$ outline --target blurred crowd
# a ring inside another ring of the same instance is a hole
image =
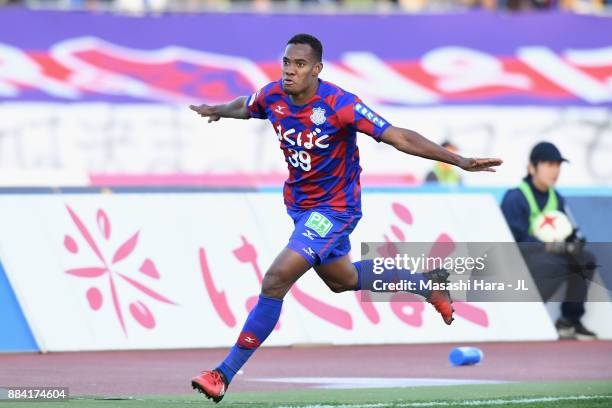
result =
[[[0,5],[21,5],[34,8],[106,10],[104,9],[132,12],[145,12],[215,10],[241,10],[268,11],[294,9],[344,11],[389,11],[412,12],[430,11],[435,12],[466,10],[474,9],[519,11],[538,10],[561,10],[585,13],[610,12],[612,8],[612,0],[0,0]]]

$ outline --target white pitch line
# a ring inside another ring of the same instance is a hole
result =
[[[449,406],[467,406],[490,405],[519,404],[527,404],[539,402],[574,401],[582,400],[605,399],[612,399],[612,395],[589,396],[583,395],[578,396],[556,397],[522,398],[520,399],[504,399],[482,400],[470,400],[419,402],[409,403],[396,403],[358,404],[324,405],[319,404],[313,405],[280,406],[277,408],[371,408],[394,407],[426,407]]]
[[[507,381],[489,380],[457,379],[423,378],[366,377],[280,377],[278,378],[259,378],[251,379],[251,381],[264,382],[269,382],[311,385],[313,388],[334,389],[392,388],[401,387],[412,387],[462,385],[485,384],[498,384],[507,383]]]

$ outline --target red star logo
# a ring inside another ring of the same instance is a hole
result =
[[[556,229],[554,222],[555,221],[557,217],[555,216],[550,216],[544,215],[544,219],[540,225],[539,228],[543,228],[545,225],[549,225],[554,229]]]

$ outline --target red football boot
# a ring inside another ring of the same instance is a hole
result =
[[[203,393],[207,398],[211,399],[216,403],[220,402],[223,399],[227,386],[221,373],[215,369],[211,371],[203,371],[201,375],[193,378],[191,383],[193,388],[198,390],[198,392]]]
[[[452,306],[452,300],[448,290],[433,290],[427,300],[428,303],[432,304],[441,315],[444,321],[448,325],[450,325],[454,319],[453,315],[454,309]],[[449,274],[445,269],[436,269],[426,273],[433,283],[447,283]]]

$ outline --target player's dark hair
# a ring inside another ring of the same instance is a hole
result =
[[[287,43],[287,45],[292,44],[306,44],[310,46],[314,55],[318,62],[322,62],[323,48],[322,43],[315,37],[309,34],[301,33],[302,34],[297,34],[292,37]]]

